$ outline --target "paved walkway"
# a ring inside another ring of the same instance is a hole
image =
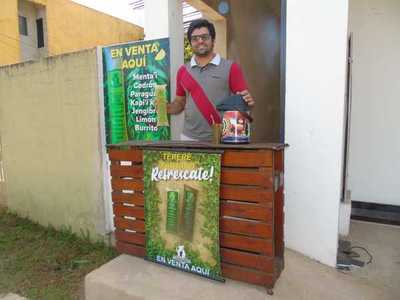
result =
[[[355,300],[400,300],[399,296],[386,288],[362,278],[357,278],[349,274],[343,274],[335,269],[318,263],[296,252],[286,249],[285,254],[285,268],[275,287],[273,296],[268,296],[264,288],[229,280],[224,284],[174,270],[154,263],[150,263],[140,258],[124,255],[118,257],[86,276],[85,289],[86,300],[108,300],[112,299],[125,300],[141,299],[152,300],[168,299],[179,300],[201,300],[205,299],[212,300]]]

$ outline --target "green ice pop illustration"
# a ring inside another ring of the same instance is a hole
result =
[[[167,95],[166,86],[165,84],[163,85],[156,85],[155,88],[155,105],[157,113],[158,118],[157,119],[157,126],[169,126],[169,124],[167,112]]]
[[[127,131],[126,117],[125,104],[125,96],[124,89],[123,76],[122,71],[118,69],[115,69],[107,72],[108,108],[109,115],[110,133],[110,143],[119,143],[128,140]]]
[[[179,195],[178,191],[168,191],[167,194],[167,211],[166,228],[167,232],[173,233],[177,233],[178,227],[178,219],[179,199]]]
[[[181,233],[182,233],[184,238],[188,240],[192,240],[193,236],[194,221],[196,205],[197,195],[197,190],[194,189],[185,185],[184,190],[184,196],[183,205],[182,218],[181,222],[182,229]]]

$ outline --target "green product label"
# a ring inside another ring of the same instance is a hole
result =
[[[192,188],[185,186],[184,193],[183,211],[182,216],[182,229],[181,231],[184,237],[188,240],[192,240],[193,236],[194,219],[195,215],[196,205],[196,196],[197,192]]]
[[[157,126],[169,126],[169,122],[167,112],[167,96],[166,85],[156,85],[155,88],[155,104],[158,118],[157,122]]]
[[[166,226],[166,230],[169,232],[176,233],[178,230],[178,211],[179,197],[179,193],[175,191],[168,191],[167,194],[167,211]]]

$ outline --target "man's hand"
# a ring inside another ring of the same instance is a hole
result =
[[[184,96],[176,96],[174,101],[173,102],[168,104],[167,107],[167,113],[170,114],[177,114],[181,113],[184,109],[186,104],[186,97]]]
[[[253,107],[255,104],[255,102],[253,98],[249,92],[248,90],[244,90],[240,92],[237,92],[237,94],[241,95],[246,103],[247,103],[248,106]]]

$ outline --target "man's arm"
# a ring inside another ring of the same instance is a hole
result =
[[[182,66],[178,70],[177,74],[176,83],[176,95],[174,101],[173,101],[167,105],[167,113],[170,114],[177,114],[181,113],[184,109],[186,104],[186,93],[181,81],[182,77],[182,73],[186,67]]]
[[[170,114],[177,114],[181,113],[184,109],[186,104],[186,96],[178,96],[177,94],[174,100],[174,101],[167,105],[167,113]]]
[[[251,107],[255,106],[255,101],[254,99],[248,90],[246,81],[245,81],[243,73],[241,69],[237,63],[233,63],[231,67],[230,73],[229,76],[229,82],[230,88],[233,93],[241,95],[246,103]]]

